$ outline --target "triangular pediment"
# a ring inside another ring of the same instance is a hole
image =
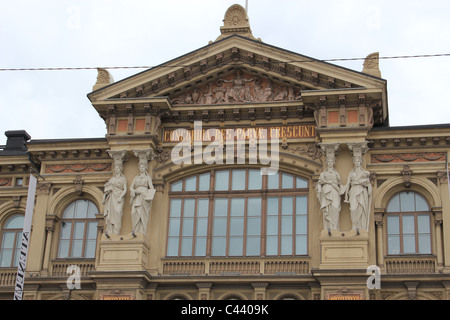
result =
[[[309,98],[339,91],[363,90],[368,89],[380,93],[380,100],[386,101],[386,80],[321,61],[269,45],[259,41],[237,35],[232,35],[185,55],[117,82],[107,85],[87,95],[94,106],[111,102],[128,101],[135,99],[142,101],[157,98],[165,98],[172,106],[256,103],[274,101],[297,101],[306,93]]]

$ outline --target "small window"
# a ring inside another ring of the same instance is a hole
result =
[[[20,251],[21,245],[21,239],[23,228],[24,216],[20,214],[16,214],[9,218],[4,225],[2,229],[1,239],[0,256],[0,267],[9,268],[17,267],[18,265]]]
[[[95,256],[96,241],[97,235],[97,221],[95,216],[98,212],[97,207],[92,202],[85,200],[77,200],[68,206],[63,215],[58,250],[58,258],[94,258]]]
[[[393,197],[390,201],[387,207],[387,234],[388,254],[392,255],[403,254],[431,254],[431,216],[429,206],[425,199],[421,195],[414,192],[401,192]]]

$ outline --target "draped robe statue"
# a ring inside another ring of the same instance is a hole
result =
[[[147,230],[151,206],[155,191],[152,181],[151,177],[147,173],[148,166],[147,162],[139,161],[139,167],[140,173],[134,178],[132,183],[130,187],[132,227],[132,231],[136,233],[141,233],[145,234]]]
[[[105,231],[108,234],[120,234],[122,219],[124,202],[124,198],[127,191],[127,182],[125,177],[122,173],[122,166],[119,164],[114,164],[114,176],[105,184],[104,189],[103,203],[104,205]]]
[[[353,157],[354,167],[349,175],[348,180],[344,188],[345,196],[344,202],[350,203],[350,209],[352,224],[352,229],[368,230],[372,192],[372,187],[370,181],[370,173],[362,168],[361,165],[362,159],[358,156]]]
[[[317,196],[319,200],[321,209],[323,213],[323,226],[324,230],[339,230],[339,218],[341,207],[341,199],[342,191],[341,193],[342,185],[340,175],[334,168],[334,164],[335,160],[332,158],[327,158],[327,168],[320,175],[316,186]]]

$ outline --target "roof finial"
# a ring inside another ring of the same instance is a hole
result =
[[[253,39],[255,39],[252,34],[247,13],[247,9],[238,4],[234,4],[226,11],[225,16],[223,21],[224,25],[220,27],[221,35],[215,40],[219,40],[234,34],[236,34]],[[246,8],[248,5],[246,2]]]

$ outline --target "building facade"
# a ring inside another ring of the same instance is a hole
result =
[[[381,78],[377,53],[368,56],[361,73],[269,45],[253,37],[245,10],[238,4],[227,9],[219,38],[204,47],[115,83],[107,70],[99,69],[97,80],[88,98],[106,124],[105,138],[32,140],[26,131],[7,131],[7,144],[0,153],[0,299],[13,299],[30,172],[39,172],[26,271],[23,299],[47,300],[68,299],[78,300],[113,299],[159,300],[286,299],[312,300],[331,299],[413,299],[440,300],[450,298],[450,212],[447,156],[450,149],[450,125],[389,127],[387,81]]]

